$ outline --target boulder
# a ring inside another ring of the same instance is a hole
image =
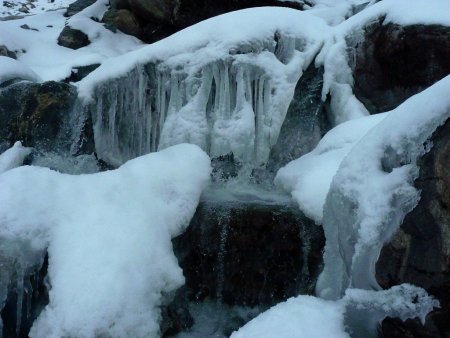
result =
[[[18,59],[17,58],[16,54],[12,51],[11,51],[5,46],[4,45],[0,45],[0,56],[4,56],[9,57],[14,59]]]
[[[81,80],[89,74],[100,66],[100,64],[93,64],[91,65],[74,67],[71,72],[71,76],[64,80],[66,82],[77,82]]]
[[[90,44],[88,36],[80,30],[74,29],[69,26],[65,26],[61,32],[58,38],[58,44],[64,47],[74,49],[78,49],[86,46]]]
[[[322,228],[304,216],[298,209],[296,204],[258,201],[247,195],[238,199],[228,201],[202,200],[189,226],[185,232],[173,240],[174,250],[186,279],[186,286],[192,301],[201,301],[206,298],[216,299],[228,305],[267,306],[273,305],[290,297],[313,292],[316,279],[321,267],[324,237]]]
[[[113,31],[114,32],[118,29],[124,33],[138,37],[140,37],[142,32],[141,27],[137,19],[132,12],[126,9],[121,9],[117,10],[111,9],[106,12],[103,17],[101,22],[105,23],[105,27]]]
[[[84,9],[90,6],[96,2],[96,0],[77,0],[69,5],[65,13],[64,14],[65,17],[69,17],[74,15],[78,13]]]
[[[422,287],[439,300],[441,307],[428,315],[425,327],[417,320],[411,320],[404,322],[392,319],[387,319],[383,322],[382,331],[384,337],[450,337],[450,331],[450,266],[450,139],[450,118],[444,125],[436,130],[432,137],[433,148],[421,158],[418,163],[420,169],[419,176],[415,183],[416,188],[421,191],[421,198],[417,206],[405,218],[400,228],[390,243],[383,247],[376,268],[376,276],[380,285],[384,288],[403,283],[409,283]]]
[[[177,11],[180,4],[180,0],[129,0],[130,5],[132,10],[137,16],[146,21],[154,21],[162,23],[169,24],[173,23],[175,12]]]
[[[362,40],[349,43],[355,51],[353,68],[354,84],[354,92],[356,96],[372,114],[391,110],[410,97],[430,86],[450,73],[450,27],[435,25],[418,25],[402,26],[391,23],[383,25],[381,20],[366,27]]]
[[[70,112],[76,100],[77,94],[75,87],[64,83],[51,81],[42,83],[23,82],[15,83],[7,87],[0,89],[0,143],[7,143],[10,147],[16,140],[21,140],[25,146],[36,147],[43,149],[51,150],[64,145],[68,147],[72,141],[70,137],[62,127]]]

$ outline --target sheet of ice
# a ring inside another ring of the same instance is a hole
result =
[[[4,172],[14,168],[22,165],[26,157],[31,153],[32,149],[33,148],[23,147],[20,141],[17,141],[12,147],[8,149],[4,152],[0,154],[0,174]]]
[[[184,283],[184,278],[172,250],[171,238],[181,232],[188,224],[195,210],[202,190],[209,180],[210,160],[197,146],[183,144],[127,162],[117,170],[95,174],[74,176],[58,173],[45,168],[27,166],[10,170],[0,175],[0,236],[8,240],[29,241],[33,248],[42,250],[48,247],[49,259],[50,302],[33,325],[30,336],[46,338],[68,336],[84,338],[104,335],[114,337],[155,337],[159,329],[161,293],[172,291]]]
[[[291,162],[279,170],[275,178],[274,183],[285,191],[290,193],[306,216],[313,219],[316,223],[321,224],[323,217],[323,208],[332,180],[342,161],[350,151],[361,139],[370,130],[386,117],[388,114],[378,114],[348,121],[337,126],[327,133],[321,140],[314,150],[298,159]]]
[[[9,80],[16,79],[28,80],[35,82],[40,82],[41,80],[39,76],[27,66],[19,61],[16,60],[9,57],[4,56],[0,56],[0,84]]]
[[[403,284],[384,291],[375,291],[355,289],[348,289],[344,297],[335,301],[329,301],[311,296],[299,296],[278,304],[260,315],[232,334],[230,338],[258,338],[262,337],[273,338],[324,338],[377,337],[376,325],[388,316],[398,317],[404,320],[419,317],[423,322],[425,317],[433,308],[438,306],[438,302],[428,295],[425,290],[408,284]]]
[[[4,45],[10,50],[16,52],[19,61],[25,64],[41,77],[43,81],[54,80],[61,80],[69,76],[73,67],[102,63],[104,60],[142,47],[143,43],[131,36],[126,35],[120,32],[114,33],[108,30],[100,23],[90,19],[90,16],[101,17],[106,8],[102,0],[68,19],[63,16],[65,10],[50,11],[28,16],[18,20],[0,21],[0,45]],[[69,25],[86,32],[91,42],[88,46],[75,50],[57,45],[57,38],[67,22]],[[29,29],[20,28],[23,25],[28,25]]]
[[[380,289],[375,277],[375,265],[382,247],[397,230],[406,214],[413,209],[420,197],[420,193],[412,184],[418,173],[416,159],[430,149],[426,142],[434,130],[450,116],[450,98],[447,91],[450,86],[450,75],[429,88],[409,99],[393,111],[356,144],[341,164],[338,171],[334,177],[325,203],[323,224],[327,241],[324,254],[325,268],[319,279],[316,290],[317,294],[326,299],[339,299],[348,287],[367,289]]]

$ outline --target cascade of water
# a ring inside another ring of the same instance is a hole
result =
[[[219,248],[217,256],[217,281],[216,298],[218,303],[222,303],[222,296],[224,284],[225,276],[225,268],[226,248],[229,231],[229,210],[225,209],[219,211],[218,222],[218,226],[220,227],[220,231]]]

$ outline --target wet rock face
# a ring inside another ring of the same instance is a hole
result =
[[[313,150],[324,134],[331,129],[331,125],[327,118],[324,105],[321,98],[323,82],[323,68],[316,68],[312,63],[302,76],[296,86],[294,96],[289,107],[278,138],[277,142],[271,151],[267,166],[268,170],[275,174],[279,168]]]
[[[54,149],[57,139],[60,134],[63,120],[69,113],[75,102],[77,94],[75,87],[65,83],[51,81],[43,83],[20,82],[13,84],[5,88],[0,89],[0,143],[7,143],[7,146],[11,146],[16,140],[21,140],[25,146],[29,146],[33,147],[37,146],[43,149]]]
[[[450,119],[435,132],[432,138],[433,146],[430,152],[424,155],[419,162],[420,174],[414,185],[421,190],[421,198],[419,203],[413,211],[406,216],[404,222],[392,241],[383,248],[376,269],[377,280],[383,288],[388,288],[396,284],[410,283],[424,288],[440,301],[441,307],[430,314],[424,327],[417,321],[408,321],[404,323],[398,320],[388,319],[384,321],[382,329],[385,337],[396,337],[398,332],[404,332],[404,337],[450,337],[450,331],[450,267],[450,123]]]
[[[300,213],[295,205],[269,205],[249,203],[236,201],[231,204],[221,202],[203,201],[200,205],[186,232],[173,240],[174,249],[184,273],[191,300],[201,301],[206,298],[217,299],[229,305],[272,305],[293,296],[312,292],[322,261],[322,249],[324,245],[324,237],[322,229]]]
[[[365,28],[364,38],[356,48],[356,53],[354,63],[354,92],[356,96],[372,114],[387,111],[396,107],[406,99],[430,86],[450,73],[450,27],[435,25],[420,25],[402,26],[391,23],[384,25],[378,22]]]

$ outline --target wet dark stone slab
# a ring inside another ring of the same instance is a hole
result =
[[[173,240],[174,250],[184,273],[191,300],[202,300],[206,298],[217,299],[229,305],[272,305],[295,295],[312,293],[317,276],[321,268],[324,237],[322,228],[304,216],[294,204],[259,202],[241,199],[233,201],[205,200],[201,202],[188,228],[184,233]]]

